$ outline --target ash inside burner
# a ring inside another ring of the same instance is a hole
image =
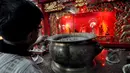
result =
[[[58,40],[59,41],[67,41],[65,42],[73,41],[77,41],[86,40],[86,38],[84,37],[65,37]]]
[[[47,40],[50,41],[59,43],[63,42],[61,43],[65,42],[63,43],[67,42],[65,43],[70,42],[72,42],[70,43],[75,42],[79,42],[84,41],[91,40],[97,37],[96,36],[96,35],[92,33],[73,33],[71,34],[59,34],[48,37]]]

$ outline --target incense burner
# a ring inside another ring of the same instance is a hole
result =
[[[48,38],[48,39],[50,42],[49,47],[49,51],[51,55],[53,63],[52,61],[52,70],[57,73],[65,73],[63,72],[72,73],[77,73],[78,71],[76,70],[80,70],[79,71],[79,73],[81,73],[80,69],[81,71],[86,70],[87,67],[91,67],[93,64],[93,60],[97,54],[98,55],[102,50],[102,49],[100,45],[97,41],[93,40],[93,39],[97,37],[94,34],[90,33],[75,33],[71,34],[62,34],[54,35]]]

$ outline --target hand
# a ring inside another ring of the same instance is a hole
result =
[[[42,36],[39,36],[35,43],[32,45],[36,45],[42,42],[46,42],[44,41],[46,40],[48,36],[46,35]]]
[[[32,50],[35,45],[39,45],[40,43],[45,42],[48,36],[46,35],[42,36],[39,36],[35,43],[31,45],[28,49],[28,50]]]

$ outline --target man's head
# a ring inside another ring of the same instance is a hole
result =
[[[30,44],[34,43],[37,38],[38,31],[39,27],[39,25],[43,16],[42,17],[42,13],[39,8],[32,3],[32,2],[25,0],[1,0],[0,3],[0,31],[3,38],[4,39],[11,42],[19,42],[24,41],[24,42],[26,41],[28,43],[32,43]]]

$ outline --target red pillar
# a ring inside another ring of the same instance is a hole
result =
[[[43,14],[44,18],[43,23],[44,29],[43,27],[44,33],[44,35],[50,35],[50,30],[49,17],[49,13],[48,13],[44,11],[44,7],[43,3],[41,3],[41,7]]]

